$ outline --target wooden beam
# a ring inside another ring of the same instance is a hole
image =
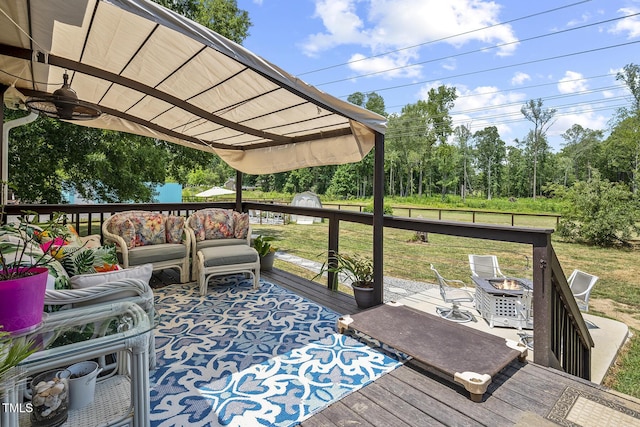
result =
[[[374,276],[374,304],[382,304],[384,299],[383,294],[384,285],[383,281],[384,273],[383,243],[384,231],[384,134],[377,132],[375,133],[374,174],[373,182],[374,198],[373,227],[373,254]]]

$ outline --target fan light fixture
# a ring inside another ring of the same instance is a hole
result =
[[[102,113],[98,107],[93,104],[79,100],[76,93],[70,86],[68,82],[68,74],[65,72],[63,76],[63,86],[54,91],[52,95],[46,96],[29,98],[25,103],[28,109],[35,112],[44,114],[49,117],[67,120],[90,120],[99,117]]]

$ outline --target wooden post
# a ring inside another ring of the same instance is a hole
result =
[[[334,268],[337,266],[335,260],[331,261],[332,260],[331,256],[338,253],[339,241],[339,219],[334,215],[329,216],[328,245],[328,257],[329,267]],[[336,290],[337,288],[338,278],[336,273],[332,272],[328,272],[328,280],[327,285],[329,289]]]
[[[373,225],[373,255],[374,277],[374,304],[383,304],[383,291],[384,287],[383,278],[384,269],[383,260],[384,214],[384,138],[383,133],[375,132],[375,139],[374,178],[373,180],[374,200]]]
[[[236,195],[236,199],[235,203],[236,205],[235,210],[238,212],[242,212],[242,186],[243,174],[242,172],[237,170],[236,173],[236,181],[235,185]]]
[[[533,244],[533,259],[532,264],[534,289],[533,296],[534,322],[534,362],[543,366],[555,366],[551,345],[553,327],[551,309],[552,311],[551,254],[551,239],[550,235],[543,235]]]

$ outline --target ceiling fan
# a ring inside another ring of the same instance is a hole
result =
[[[50,95],[41,96],[28,98],[25,102],[26,107],[31,111],[44,114],[49,117],[67,120],[90,120],[99,117],[102,113],[100,109],[94,104],[79,100],[76,93],[70,86],[68,82],[69,75],[65,72],[63,76],[63,86],[55,91]]]

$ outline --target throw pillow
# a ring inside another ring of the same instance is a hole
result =
[[[68,245],[62,247],[60,251],[60,260],[68,275],[72,277],[79,274],[95,273],[111,271],[119,269],[115,245],[108,245],[95,248],[90,248]]]
[[[196,213],[189,217],[188,222],[189,227],[193,230],[196,241],[203,241],[206,237],[204,227],[201,220],[201,215]]]
[[[199,212],[200,220],[204,227],[206,240],[215,239],[234,238],[234,218],[231,210],[225,209],[207,209]]]
[[[164,214],[144,211],[139,211],[129,217],[135,229],[134,245],[135,247],[148,245],[161,244],[166,243],[165,219]]]
[[[166,243],[175,243],[179,244],[182,243],[184,230],[185,218],[180,216],[169,215],[166,220]]]
[[[102,273],[87,274],[77,275],[70,278],[72,289],[78,289],[85,288],[107,283],[128,279],[139,279],[147,283],[150,281],[153,269],[153,265],[151,263],[131,268],[108,272]]]
[[[233,211],[234,219],[234,234],[235,238],[242,239],[246,239],[248,233],[249,225],[249,217],[248,213],[242,213]]]
[[[127,248],[131,249],[135,247],[134,239],[136,230],[133,223],[128,216],[120,214],[116,214],[116,218],[111,219],[108,224],[107,231],[113,234],[121,237],[124,241]]]

